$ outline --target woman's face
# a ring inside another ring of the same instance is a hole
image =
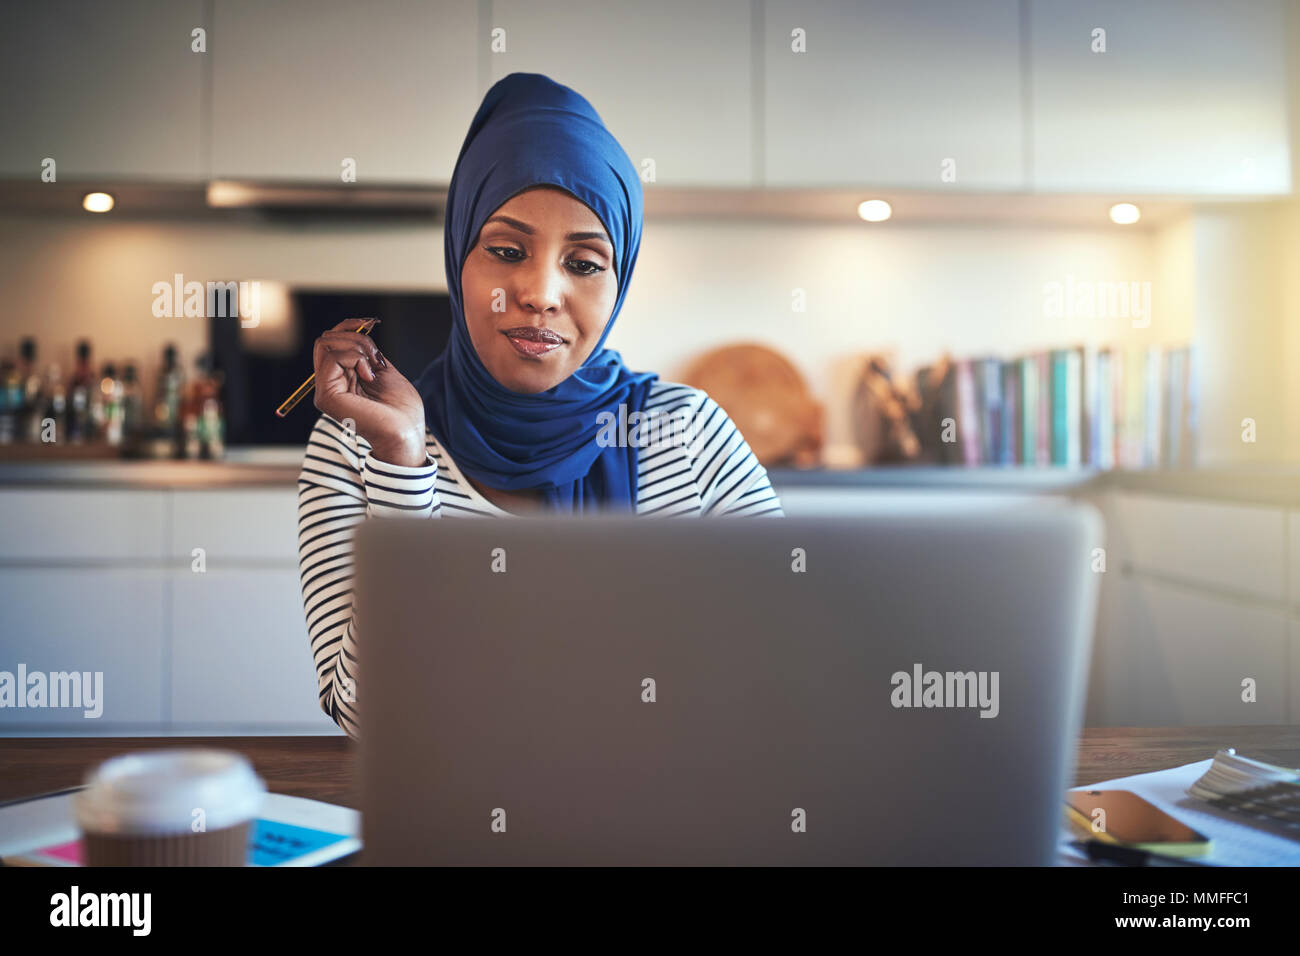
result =
[[[461,277],[465,319],[473,345],[487,370],[502,386],[519,393],[533,394],[552,388],[570,376],[588,358],[603,333],[618,296],[613,246],[599,218],[583,203],[557,188],[534,187],[511,198],[487,219],[465,261]],[[517,329],[548,330],[561,341],[533,341],[505,334]]]

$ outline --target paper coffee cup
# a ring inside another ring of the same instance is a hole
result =
[[[85,788],[74,796],[75,817],[82,832],[86,866],[246,866],[250,831],[267,790],[245,757],[235,752],[197,748],[142,752],[113,758],[92,769],[85,777]]]

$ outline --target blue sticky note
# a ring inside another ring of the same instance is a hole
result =
[[[344,835],[273,821],[257,819],[249,846],[249,864],[257,866],[274,866],[297,858],[345,839]]]

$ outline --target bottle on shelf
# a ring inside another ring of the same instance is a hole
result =
[[[197,357],[195,362],[196,372],[194,380],[188,384],[182,416],[185,445],[186,458],[213,459],[224,457],[224,423],[220,399],[221,375],[212,371],[210,358],[206,353]]]
[[[125,454],[135,456],[139,454],[144,440],[144,409],[142,391],[139,381],[136,367],[133,362],[125,362],[121,384],[121,410],[122,431],[121,444]]]
[[[184,457],[184,445],[181,427],[181,415],[185,384],[183,372],[177,358],[177,350],[174,344],[168,344],[163,351],[163,363],[156,380],[156,398],[153,408],[154,457]]]
[[[74,443],[85,443],[94,441],[98,435],[92,415],[92,401],[97,385],[91,364],[91,346],[89,340],[81,340],[76,347],[76,364],[69,389],[68,428],[69,440]]]
[[[116,364],[110,362],[105,364],[98,390],[99,401],[97,407],[99,430],[108,444],[115,447],[120,447],[123,440],[123,384],[117,376]]]
[[[25,336],[20,345],[20,355],[19,372],[23,382],[19,420],[19,439],[28,442],[39,442],[41,437],[41,426],[45,404],[43,383],[37,367],[37,348],[35,338]]]
[[[19,432],[19,414],[21,410],[22,388],[22,378],[13,362],[4,358],[0,363],[0,444],[11,444],[17,439]]]
[[[44,392],[46,397],[45,407],[41,419],[40,439],[44,444],[47,440],[59,443],[68,442],[68,420],[67,395],[59,365],[51,365],[47,372]]]

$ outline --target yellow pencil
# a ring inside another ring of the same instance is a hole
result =
[[[315,378],[315,372],[313,372],[304,383],[287,398],[276,410],[276,416],[284,417],[314,388]],[[355,331],[368,335],[373,326],[379,321],[376,317],[357,320],[362,323]]]

